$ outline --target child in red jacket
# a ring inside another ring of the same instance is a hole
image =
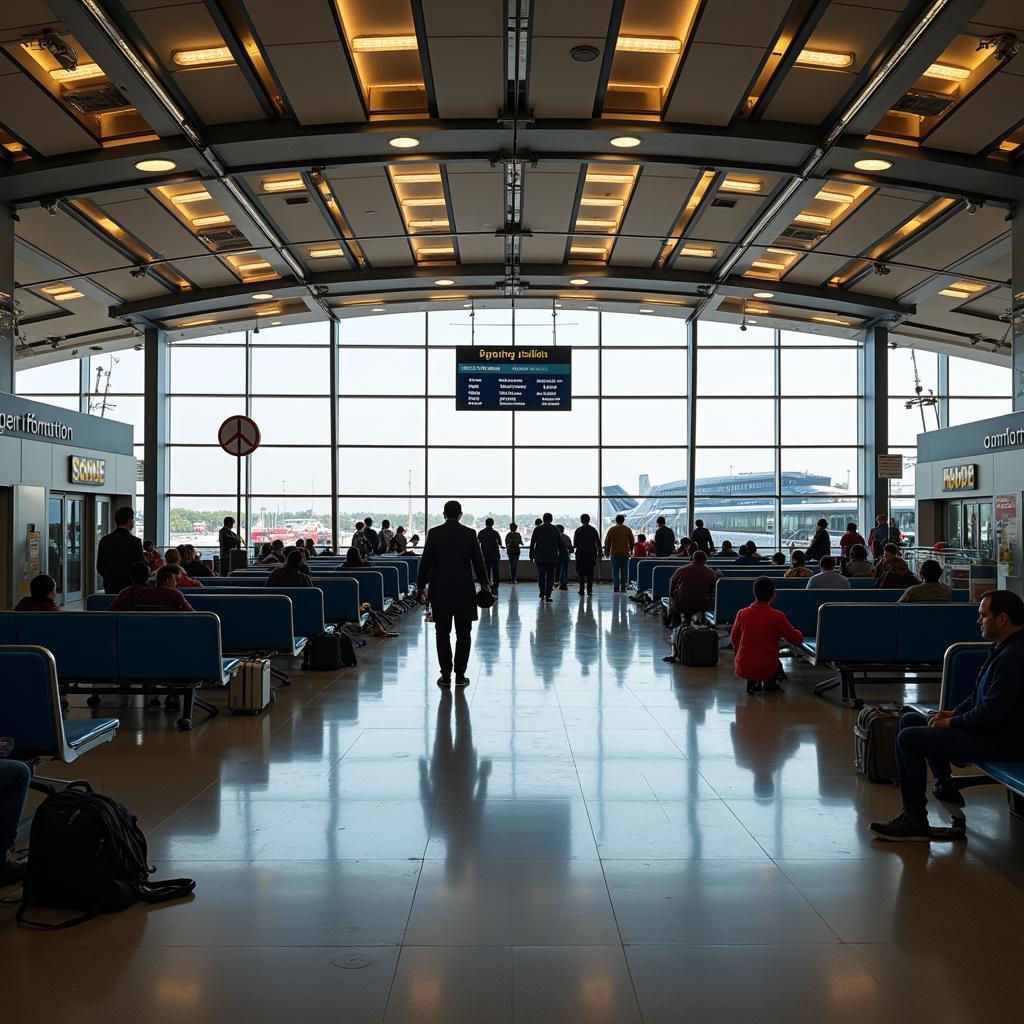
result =
[[[768,692],[782,690],[778,680],[785,677],[779,658],[778,643],[780,638],[792,644],[802,644],[803,634],[790,624],[784,613],[771,607],[775,592],[775,585],[769,577],[758,577],[753,586],[755,602],[738,612],[731,631],[731,641],[735,651],[735,673],[746,680],[748,694],[761,690]]]

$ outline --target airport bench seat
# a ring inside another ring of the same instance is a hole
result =
[[[210,611],[189,613],[154,611],[140,612],[65,611],[58,614],[50,612],[0,612],[0,644],[37,645],[53,653],[60,687],[65,692],[86,692],[93,698],[105,693],[132,693],[182,695],[185,703],[178,724],[180,729],[191,729],[193,706],[197,704],[212,716],[219,710],[197,696],[196,687],[225,687],[237,670],[240,659],[223,655],[220,619]]]
[[[323,576],[311,577],[312,588],[264,588],[261,584],[267,573],[211,578],[204,582],[204,589],[216,590],[229,589],[233,591],[275,592],[288,590],[289,596],[294,589],[304,593],[319,592],[322,596],[323,617],[326,623],[358,623],[360,619],[360,590],[358,581],[353,578],[338,576]]]
[[[715,609],[707,614],[708,621],[719,626],[727,626],[733,622],[738,611],[754,601],[752,589],[757,575],[751,574],[746,576],[725,576],[718,581],[715,590]],[[873,579],[852,579],[851,591],[821,590],[807,590],[806,579],[776,579],[772,580],[776,587],[776,607],[784,592],[787,596],[792,593],[803,593],[819,596],[818,605],[829,596],[857,594],[885,594],[885,600],[891,603],[894,599],[894,591],[875,591]],[[814,625],[808,629],[798,626],[805,635],[816,633],[816,603]],[[864,600],[871,601],[877,599],[868,595]]]
[[[859,707],[863,702],[856,697],[854,678],[859,673],[866,682],[889,682],[910,672],[940,672],[948,644],[973,640],[978,634],[976,609],[973,604],[962,601],[934,604],[845,602],[824,602],[819,608],[814,650],[802,645],[815,665],[833,665],[840,676],[818,684],[813,691],[819,695],[840,684],[844,706]],[[869,674],[884,673],[882,678],[869,678]]]
[[[398,595],[398,571],[394,566],[381,569],[373,568],[350,568],[340,569],[337,575],[311,575],[311,582],[316,586],[321,579],[353,579],[359,582],[360,600],[369,603],[374,610],[380,611],[388,609]],[[244,579],[264,579],[270,574],[267,570],[234,570],[229,578]],[[386,581],[390,584],[389,591],[385,589]]]

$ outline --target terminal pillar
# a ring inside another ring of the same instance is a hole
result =
[[[869,530],[877,514],[888,514],[888,481],[877,476],[877,455],[888,453],[888,332],[886,327],[877,326],[868,330],[865,335],[862,360],[862,381],[864,398],[860,428],[864,457],[863,473],[866,519],[864,526]]]
[[[12,210],[5,204],[0,203],[0,393],[14,394],[15,335],[14,298],[14,244],[15,236]]]
[[[1024,411],[1024,204],[1018,204],[1013,211],[1011,236],[1012,254],[1011,286],[1012,392],[1013,411]]]
[[[169,349],[165,333],[153,328],[147,328],[144,333],[144,371],[145,393],[144,420],[144,528],[146,537],[154,540],[159,548],[169,544],[169,530],[167,501],[168,403]]]

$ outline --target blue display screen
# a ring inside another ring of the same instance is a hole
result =
[[[503,346],[463,346],[456,350],[456,410],[554,410],[565,411],[571,409],[571,347]]]

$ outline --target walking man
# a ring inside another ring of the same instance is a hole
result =
[[[530,541],[530,559],[536,564],[540,599],[547,602],[552,602],[551,594],[559,561],[564,550],[560,534],[553,524],[553,517],[551,513],[544,513],[542,523],[534,528]]]
[[[134,510],[126,506],[118,509],[114,514],[115,530],[100,539],[97,551],[96,568],[98,573],[103,579],[105,594],[117,594],[131,583],[130,572],[131,566],[144,560],[142,540],[134,535]]]
[[[470,656],[472,622],[478,618],[474,575],[485,593],[490,591],[479,543],[473,530],[460,524],[463,509],[458,501],[450,500],[443,507],[444,523],[428,532],[420,563],[417,581],[417,600],[422,601],[424,590],[429,586],[429,597],[436,635],[436,645],[440,671],[437,685],[445,690],[451,688],[453,668],[457,687],[466,687],[470,682],[466,675]],[[454,623],[456,634],[456,645],[453,659],[451,632]]]
[[[500,553],[502,545],[500,533],[494,529],[494,518],[486,518],[485,523],[485,528],[479,531],[478,538],[487,573],[487,578],[496,594],[498,590],[500,581]]]

